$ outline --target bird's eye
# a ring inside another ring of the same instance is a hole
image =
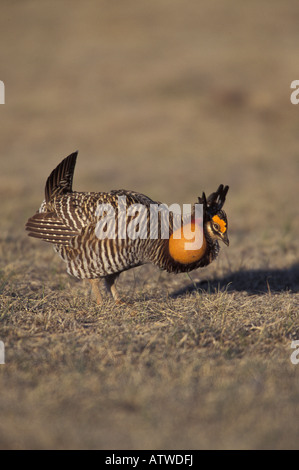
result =
[[[214,230],[218,232],[220,229],[220,227],[218,223],[213,223],[213,226]]]

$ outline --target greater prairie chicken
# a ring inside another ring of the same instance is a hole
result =
[[[188,272],[211,263],[219,253],[219,239],[228,245],[227,226],[227,217],[222,209],[229,186],[220,185],[207,199],[204,192],[198,201],[202,208],[202,219],[196,219],[194,205],[188,223],[180,216],[182,226],[175,231],[174,215],[168,213],[167,225],[169,235],[163,236],[163,211],[158,213],[158,223],[154,230],[150,226],[150,212],[152,207],[161,206],[161,203],[153,201],[145,195],[133,191],[121,190],[114,190],[108,193],[102,192],[72,192],[72,184],[77,155],[77,151],[64,159],[52,172],[46,181],[45,198],[38,212],[29,219],[26,225],[29,235],[53,244],[55,250],[66,263],[68,273],[80,279],[87,278],[91,283],[97,302],[100,303],[102,299],[98,285],[98,278],[104,278],[107,289],[116,301],[119,301],[114,282],[121,272],[151,261],[160,268],[173,273]],[[201,227],[200,243],[192,250],[186,248],[186,238],[179,236],[188,225],[192,234]],[[135,221],[131,237],[126,231],[131,223]],[[132,207],[137,208],[138,220],[130,210]],[[112,213],[108,218],[110,208]]]

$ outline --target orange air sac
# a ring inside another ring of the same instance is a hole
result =
[[[174,260],[183,264],[190,264],[199,260],[202,258],[206,250],[206,240],[202,231],[202,227],[195,222],[191,222],[178,229],[170,236],[169,243],[169,252],[171,256]],[[193,249],[187,249],[187,247],[191,248]]]

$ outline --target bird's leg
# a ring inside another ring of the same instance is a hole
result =
[[[119,273],[115,274],[112,274],[105,277],[105,285],[107,289],[111,294],[112,295],[116,305],[125,306],[130,306],[131,302],[122,299],[119,295],[116,289],[116,287],[114,283],[117,278],[118,278],[119,274]],[[135,315],[136,311],[131,309],[131,315]]]
[[[119,295],[116,289],[116,287],[114,283],[117,278],[119,274],[117,272],[116,274],[112,274],[105,277],[105,283],[106,289],[110,292],[113,297],[114,301],[118,304],[122,303]]]
[[[88,279],[89,283],[90,282],[93,294],[94,294],[96,301],[96,302],[99,306],[102,302],[102,296],[99,288],[99,284],[98,279]]]

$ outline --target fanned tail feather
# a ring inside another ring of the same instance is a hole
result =
[[[64,159],[51,173],[47,180],[45,188],[45,199],[47,203],[55,196],[67,193],[72,192],[72,188],[73,176],[78,152],[76,151]]]
[[[26,229],[29,233],[27,234],[32,237],[41,239],[48,242],[58,244],[68,245],[71,239],[80,233],[68,227],[61,221],[57,217],[54,212],[47,212],[45,213],[38,213],[31,217],[26,224]]]

